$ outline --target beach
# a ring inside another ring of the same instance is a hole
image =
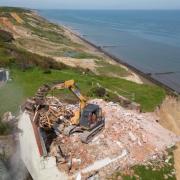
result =
[[[74,40],[81,43],[85,44],[89,49],[95,53],[103,55],[111,61],[118,63],[124,67],[125,67],[132,71],[133,75],[133,76],[126,77],[127,80],[131,80],[138,83],[144,83],[142,82],[149,83],[153,83],[164,88],[169,94],[172,94],[176,96],[178,92],[177,92],[172,88],[168,86],[160,81],[159,81],[154,78],[149,74],[147,74],[133,66],[125,62],[121,59],[120,59],[113,55],[107,52],[98,46],[94,44],[86,39],[80,34],[74,31],[69,27],[65,26],[61,24],[58,25],[62,26],[65,30],[66,34],[68,35]]]
[[[0,21],[3,28],[4,37],[1,35],[1,53],[3,57],[0,62],[5,64],[10,71],[11,82],[7,82],[4,86],[0,88],[0,101],[3,102],[0,107],[0,116],[4,117],[3,114],[8,111],[14,114],[18,113],[20,104],[24,104],[26,98],[33,97],[35,93],[43,84],[47,84],[74,79],[84,96],[88,99],[94,99],[99,96],[101,102],[106,103],[103,108],[106,113],[107,125],[108,123],[108,117],[115,121],[115,128],[110,122],[109,127],[112,131],[112,138],[116,128],[118,133],[120,132],[116,125],[117,120],[115,119],[114,115],[125,123],[123,129],[127,127],[127,138],[122,138],[122,141],[128,139],[134,142],[132,133],[136,136],[136,130],[141,129],[140,126],[135,127],[133,124],[132,129],[127,126],[134,117],[132,111],[138,116],[135,122],[140,122],[141,118],[145,121],[146,117],[142,115],[147,114],[151,117],[155,118],[152,122],[158,126],[160,121],[166,119],[167,124],[172,121],[168,119],[172,114],[176,114],[173,122],[178,122],[179,113],[173,110],[178,108],[171,109],[168,107],[179,107],[176,97],[171,106],[169,98],[167,101],[167,105],[163,107],[164,102],[166,104],[165,98],[168,93],[156,82],[159,86],[154,85],[153,80],[149,80],[147,76],[151,77],[151,73],[146,73],[130,63],[110,52],[106,50],[107,46],[101,46],[97,43],[93,42],[82,33],[76,31],[63,23],[57,23],[55,24],[34,12],[30,10],[1,8]],[[70,95],[65,92],[59,92],[58,99],[71,105],[75,104],[77,101],[76,97]],[[149,129],[149,135],[152,139],[153,128],[149,128],[145,126],[145,135]],[[175,173],[174,162],[167,168]],[[175,155],[175,167],[178,169],[178,156]],[[155,110],[160,110],[160,115],[155,117]],[[144,149],[138,137],[137,145]],[[156,133],[160,135],[167,140],[158,129]],[[1,133],[7,133],[9,130],[4,128]],[[141,140],[146,146],[147,141],[146,138]],[[119,111],[113,111],[113,107],[118,107]],[[168,114],[164,113],[165,107],[169,110]],[[151,121],[147,117],[148,122],[141,123],[147,125]],[[52,96],[56,96],[56,92],[52,92]],[[119,110],[123,110],[121,118]],[[172,90],[165,87],[169,93]],[[159,141],[152,140],[153,143],[158,143]],[[167,174],[161,173],[162,178]],[[9,41],[7,43],[7,37],[11,37]],[[107,129],[108,137],[110,131]],[[123,116],[131,119],[124,119]],[[123,127],[122,123],[117,123]],[[112,144],[112,139],[108,141]],[[162,138],[162,143],[166,142]],[[134,149],[132,145],[129,149]],[[116,151],[119,152],[119,146]],[[136,152],[139,153],[139,147]],[[168,144],[173,142],[170,140]],[[164,119],[164,114],[167,116]],[[121,137],[121,134],[116,137]],[[157,150],[155,147],[155,154]],[[107,109],[105,108],[109,104]],[[163,117],[160,119],[158,117]]]
[[[132,70],[150,81],[163,87],[168,91],[172,92],[175,94],[180,92],[179,70],[180,66],[179,61],[179,48],[180,48],[178,39],[180,38],[178,22],[179,22],[178,18],[180,15],[179,11],[99,11],[57,10],[53,11],[49,10],[44,11],[39,10],[38,12],[44,17],[60,25],[63,25],[69,28],[76,35],[84,41],[85,41],[97,50]],[[155,18],[159,15],[159,19]]]

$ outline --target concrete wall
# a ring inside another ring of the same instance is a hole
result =
[[[20,145],[21,157],[26,167],[34,180],[59,180],[63,179],[64,180],[68,179],[66,174],[62,172],[59,171],[56,165],[56,159],[53,157],[41,157],[39,153],[38,147],[35,136],[31,121],[29,116],[27,113],[23,113],[20,117],[19,121],[18,126],[23,132],[19,134]]]

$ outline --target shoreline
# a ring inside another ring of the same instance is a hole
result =
[[[97,50],[97,52],[103,53],[106,56],[112,60],[120,64],[121,65],[126,67],[134,73],[135,73],[139,76],[152,83],[161,87],[170,95],[178,96],[179,94],[179,93],[175,91],[175,90],[163,83],[155,79],[148,74],[147,74],[133,66],[125,62],[121,59],[110,53],[106,51],[99,46],[91,42],[85,38],[79,33],[77,33],[70,27],[68,27],[62,24],[58,23],[57,23],[58,25],[63,27],[63,28],[71,33],[76,37],[90,46]]]
[[[167,85],[155,79],[148,74],[127,63],[120,58],[119,58],[112,54],[106,51],[99,46],[91,42],[84,37],[83,36],[79,31],[77,32],[73,30],[73,27],[69,26],[67,26],[63,24],[62,23],[52,19],[48,19],[48,17],[46,17],[42,16],[39,12],[33,12],[38,16],[46,21],[48,21],[57,25],[61,27],[66,31],[67,31],[75,37],[83,42],[87,45],[96,50],[96,52],[102,53],[103,54],[110,59],[115,62],[127,68],[138,76],[142,81],[146,83],[148,82],[161,87],[170,95],[172,95],[177,97],[180,93],[177,92],[173,89]]]

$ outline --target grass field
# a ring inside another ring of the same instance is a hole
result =
[[[11,111],[14,113],[18,111],[19,107],[28,97],[32,97],[37,89],[44,83],[74,79],[78,84],[83,94],[92,98],[97,96],[92,90],[96,88],[98,84],[112,92],[107,94],[103,98],[109,101],[118,101],[115,92],[128,98],[132,97],[128,95],[134,95],[134,101],[142,105],[142,111],[153,111],[155,107],[161,103],[165,96],[165,91],[160,87],[152,85],[142,85],[119,78],[111,77],[107,76],[110,71],[117,74],[117,76],[123,76],[128,75],[126,70],[118,66],[109,64],[97,56],[80,50],[74,51],[75,47],[80,47],[78,43],[73,43],[70,39],[63,34],[63,30],[55,25],[41,19],[41,20],[36,17],[33,21],[35,23],[35,27],[31,24],[24,24],[24,26],[29,26],[27,27],[35,32],[33,33],[40,33],[39,36],[53,42],[56,41],[61,45],[63,56],[68,56],[76,58],[94,58],[100,62],[96,63],[100,66],[98,69],[100,75],[95,75],[91,72],[83,73],[84,70],[77,68],[78,69],[71,68],[59,62],[54,61],[53,58],[30,52],[14,43],[13,36],[7,32],[1,33],[0,38],[0,66],[8,68],[10,71],[11,80],[7,84],[0,88],[0,117],[4,112]],[[62,98],[66,96],[69,100],[73,97],[66,92],[62,91],[60,94]],[[14,9],[20,16],[23,11],[22,9]],[[13,9],[7,8],[6,13],[7,13]],[[4,9],[0,7],[0,13],[2,13]],[[42,25],[42,28],[38,27]],[[48,50],[48,47],[44,48]]]
[[[158,86],[152,85],[139,84],[119,78],[111,77],[113,75],[110,72],[122,77],[128,75],[128,71],[118,66],[107,63],[97,56],[84,51],[80,44],[73,42],[67,37],[64,34],[63,29],[56,25],[42,19],[37,19],[27,15],[30,11],[17,8],[0,8],[0,14],[10,19],[13,24],[19,25],[9,14],[9,12],[17,12],[20,17],[26,22],[23,26],[31,31],[32,34],[38,37],[36,40],[32,39],[20,39],[15,41],[19,43],[21,48],[17,48],[13,42],[7,42],[7,36],[6,39],[0,33],[0,67],[7,67],[10,71],[10,76],[12,80],[6,83],[4,86],[0,87],[0,134],[4,135],[10,133],[10,127],[1,122],[1,117],[5,112],[10,111],[18,114],[20,105],[29,97],[32,97],[38,88],[45,83],[74,79],[79,87],[83,95],[88,96],[88,98],[93,98],[97,96],[93,93],[93,89],[97,87],[97,83],[101,85],[101,86],[126,97],[131,98],[129,95],[134,95],[134,101],[140,104],[143,112],[153,111],[157,105],[161,104],[166,95],[164,90]],[[91,58],[97,60],[96,64],[100,66],[96,70],[101,74],[98,76],[90,72],[83,73],[82,69],[78,69],[70,68],[64,64],[55,62],[52,58],[39,55],[25,50],[25,46],[33,46],[40,49],[41,51],[53,56],[64,56],[82,59]],[[118,179],[119,176],[126,180],[134,179],[150,180],[148,179],[158,180],[162,180],[169,174],[174,170],[174,161],[172,158],[171,165],[167,165],[162,168],[154,170],[154,167],[138,166],[133,167],[134,175],[130,176],[123,174],[120,172],[115,173],[111,179]],[[65,98],[74,102],[75,98],[69,91],[59,91],[60,98]],[[117,96],[112,93],[107,95],[103,98],[109,101],[117,101]],[[49,48],[53,42],[54,43],[59,46]],[[168,179],[175,180],[174,174],[172,177],[168,176]],[[48,44],[43,42],[51,42]],[[44,41],[39,41],[39,39],[44,40]]]
[[[110,64],[102,60],[96,62],[99,67],[98,66],[97,70],[101,75],[110,76],[116,75],[116,77],[124,77],[128,75],[129,75],[129,73],[126,69],[121,67],[121,66],[113,64]]]
[[[8,82],[5,86],[1,87],[0,92],[0,102],[4,102],[0,104],[0,115],[6,111],[11,111],[16,112],[18,108],[17,107],[28,97],[33,96],[35,92],[42,84],[55,81],[60,81],[72,79],[75,79],[83,94],[88,95],[92,87],[96,87],[97,82],[102,86],[109,89],[113,91],[117,91],[118,93],[127,96],[122,92],[125,91],[135,94],[135,101],[141,104],[143,111],[152,111],[157,105],[161,103],[166,93],[161,88],[156,86],[142,85],[137,84],[123,79],[106,77],[98,76],[91,74],[83,74],[81,71],[73,69],[55,70],[51,70],[51,74],[45,74],[44,71],[38,68],[33,68],[23,71],[17,68],[10,69],[12,81]]]

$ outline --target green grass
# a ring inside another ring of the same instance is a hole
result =
[[[10,134],[10,133],[12,129],[8,124],[4,123],[1,122],[1,119],[0,121],[0,135],[6,135]]]
[[[120,77],[127,76],[129,74],[127,70],[126,69],[121,67],[117,65],[110,64],[106,62],[102,61],[97,61],[97,65],[99,65],[98,69],[97,67],[98,72],[102,75],[115,74],[117,76],[122,76]]]
[[[69,57],[73,58],[82,59],[95,59],[97,60],[101,58],[97,56],[90,53],[88,53],[78,49],[77,50],[73,49],[69,46],[65,46],[65,47],[53,50],[54,49],[47,50],[46,52],[48,55],[55,56]],[[23,42],[27,43],[26,39],[18,42],[23,45]]]
[[[12,12],[14,12],[18,14],[18,15],[28,13],[32,12],[31,11],[26,9],[15,7],[0,7],[0,16],[5,17],[7,17],[9,21],[11,21],[14,25],[18,25],[18,22],[9,14]]]
[[[8,13],[13,12],[21,13],[24,12],[22,13],[27,12],[32,12],[30,10],[22,8],[16,7],[7,7],[3,6],[5,7],[0,7],[0,12],[10,12]]]
[[[53,31],[47,30],[43,30],[43,31],[40,29],[36,29],[32,32],[39,36],[45,38],[50,41],[53,42],[58,43],[65,44],[67,45],[71,43],[70,39],[67,38],[67,37],[62,34],[57,33]]]
[[[13,36],[9,33],[6,31],[4,31],[0,29],[1,34],[0,37],[0,67],[4,67],[9,65],[13,60],[13,57],[10,53],[9,48],[6,47],[10,47],[12,45],[11,43],[13,39]]]
[[[30,67],[38,66],[46,70],[51,68],[56,69],[62,69],[66,68],[66,65],[62,63],[54,61],[52,58],[43,56],[33,53],[27,51],[23,49],[18,48],[13,44],[2,42],[0,42],[0,66],[4,66],[2,67],[8,66],[8,67],[12,65],[13,64],[19,67],[24,70]]]
[[[103,87],[115,92],[115,91],[124,96],[128,98],[132,98],[129,95],[135,94],[134,98],[135,102],[141,104],[143,111],[153,111],[155,107],[161,103],[165,96],[165,91],[161,88],[157,86],[142,84],[144,85],[137,84],[123,79],[104,76],[98,76],[94,75],[90,72],[83,75],[82,70],[76,70],[68,67],[61,63],[59,63],[48,57],[41,56],[16,47],[14,44],[10,43],[0,42],[0,66],[5,66],[10,68],[11,78],[12,76],[12,82],[9,82],[4,86],[0,89],[0,109],[0,116],[6,111],[16,112],[20,104],[28,97],[33,96],[38,87],[45,83],[49,82],[62,80],[75,79],[84,94],[94,96],[90,91],[99,84]],[[108,73],[108,71],[118,72],[125,73],[121,67],[117,67],[104,63],[104,72]],[[118,99],[116,95],[112,93],[110,93],[108,98],[104,97],[109,100],[114,100]],[[77,56],[80,58],[88,57],[92,57],[92,55],[87,53],[81,53]],[[44,70],[49,70],[50,68],[52,73],[48,74],[44,74]],[[34,68],[35,66],[40,68]]]
[[[41,38],[43,38],[51,42],[63,44],[71,46],[78,46],[78,44],[73,42],[65,35],[63,30],[60,28],[58,28],[58,31],[54,30],[52,24],[45,21],[42,21],[41,23],[40,19],[38,19],[38,23],[34,24],[37,26],[32,26],[28,19],[27,19],[26,15],[22,15],[24,16],[20,16],[24,19],[25,23],[22,25],[31,30],[32,34],[39,36]]]
[[[156,86],[142,85],[137,84],[132,82],[117,78],[103,77],[90,74],[83,75],[81,71],[76,70],[72,69],[56,70],[51,70],[51,74],[45,74],[43,70],[36,68],[32,68],[25,71],[22,71],[16,68],[11,68],[11,73],[12,81],[7,83],[5,86],[1,87],[0,92],[0,102],[4,102],[0,104],[0,115],[6,111],[13,111],[13,112],[17,111],[19,105],[28,97],[33,96],[35,92],[42,84],[55,81],[74,79],[77,83],[81,90],[84,95],[88,95],[91,88],[98,83],[107,88],[111,90],[116,91],[120,94],[123,94],[122,89],[131,93],[135,93],[135,101],[141,104],[143,111],[152,111],[157,105],[161,103],[161,102],[165,96],[164,90]]]
[[[130,176],[126,175],[121,175],[121,173],[115,174],[117,175],[113,178],[114,180],[117,179],[118,176],[121,176],[123,180],[137,180],[137,177],[139,177],[139,180],[162,180],[166,179],[164,178],[165,174],[166,176],[171,173],[174,168],[171,166],[167,165],[164,167],[158,170],[153,170],[153,168],[151,167],[147,167],[142,165],[140,166],[136,166],[133,168],[134,172],[135,175]],[[172,177],[168,176],[168,180],[174,180],[176,179],[175,175],[172,175]]]
[[[3,67],[9,64],[12,60],[12,56],[10,56],[7,50],[8,49],[6,49],[2,47],[1,46],[0,44],[0,66]]]
[[[70,57],[80,59],[89,59],[87,58],[91,59],[89,58],[93,59],[97,59],[101,58],[92,54],[77,50],[66,50],[63,52],[63,56],[66,57]]]
[[[121,172],[117,172],[113,174],[111,179],[114,180],[118,179],[119,175],[123,180],[137,180],[135,179],[144,180],[163,180],[165,179],[165,175],[168,179],[169,180],[174,180],[176,179],[175,175],[174,162],[173,152],[174,148],[170,148],[172,149],[168,149],[168,156],[170,156],[172,157],[168,163],[163,163],[163,168],[158,165],[162,164],[162,162],[158,161],[154,162],[152,162],[152,165],[146,165],[148,166],[142,165],[137,165],[131,168],[132,172],[134,172],[130,174],[132,175],[127,175],[127,173]],[[174,174],[171,173],[173,172]]]

